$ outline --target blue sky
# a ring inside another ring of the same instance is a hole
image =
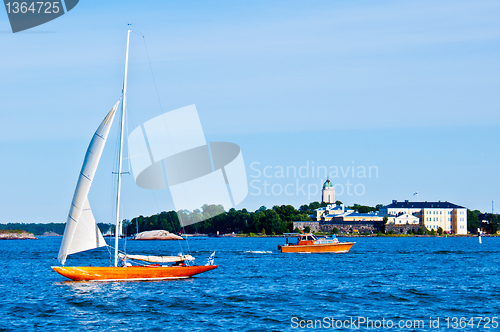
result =
[[[159,106],[142,38],[132,34],[129,95],[131,127],[163,112],[195,103],[208,141],[228,141],[241,145],[250,185],[248,197],[237,208],[292,204],[296,207],[321,198],[315,191],[326,178],[311,174],[312,165],[356,171],[355,177],[347,173],[331,180],[345,191],[337,198],[347,204],[388,204],[392,200],[417,199],[412,193],[419,191],[418,200],[448,201],[474,209],[491,212],[491,201],[500,202],[499,150],[500,100],[500,2],[494,1],[247,1],[84,1],[60,18],[24,32],[12,34],[5,11],[0,10],[0,119],[1,185],[0,196],[0,222],[65,222],[83,157],[93,132],[121,94],[127,22],[144,34],[161,102]],[[113,153],[116,145],[109,141],[89,196],[97,221],[111,222]],[[126,218],[173,209],[170,193],[135,188],[131,179],[126,178],[123,213]],[[296,169],[309,164],[309,175],[280,177],[279,168]],[[371,166],[377,168],[377,176],[359,177],[357,171]],[[275,193],[264,194],[265,182]],[[109,137],[116,137],[115,127]]]

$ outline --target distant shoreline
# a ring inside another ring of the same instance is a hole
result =
[[[414,235],[406,234],[369,234],[365,235],[355,234],[336,234],[336,237],[340,238],[347,237],[345,238],[356,237],[354,238],[370,237],[429,237],[443,238],[452,237],[460,238],[469,237],[478,237],[478,235],[476,234],[459,235],[455,234],[431,235],[426,235],[412,234]],[[212,237],[223,238],[232,238],[236,237],[241,238],[282,238],[286,236],[282,235],[253,235],[251,236],[247,234],[235,234],[237,235],[223,236],[225,235],[214,236]],[[496,234],[489,234],[487,235],[482,235],[482,237],[500,237]],[[323,236],[322,234],[318,236]]]

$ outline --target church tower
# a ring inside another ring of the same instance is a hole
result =
[[[326,203],[331,204],[335,203],[335,190],[333,184],[329,181],[331,180],[327,179],[323,186],[322,193],[322,201]]]

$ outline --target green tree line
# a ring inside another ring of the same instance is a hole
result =
[[[316,202],[305,204],[296,209],[291,205],[274,206],[270,209],[263,206],[252,212],[245,209],[237,210],[233,208],[225,212],[222,206],[214,205],[204,205],[202,209],[191,212],[187,211],[178,211],[182,219],[194,223],[182,229],[179,220],[178,215],[175,211],[162,212],[148,217],[141,216],[128,220],[124,220],[124,229],[127,235],[131,235],[137,232],[152,230],[166,230],[173,233],[185,232],[189,234],[199,233],[208,234],[221,233],[251,233],[280,234],[293,231],[293,221],[311,221],[310,215],[313,215],[315,209],[328,206],[326,202]],[[0,229],[7,230],[23,230],[39,236],[47,232],[53,232],[61,235],[64,233],[65,223],[9,223],[0,225]],[[488,222],[481,225],[479,221],[480,210],[467,210],[468,228],[470,233],[476,234],[478,228],[482,227],[488,233],[493,234],[500,229],[500,216],[495,214],[484,214],[485,218]],[[355,204],[346,208],[355,210],[361,213],[366,213],[379,210],[383,205],[379,204],[374,207],[363,205]],[[98,223],[98,226],[103,234],[110,230],[114,233],[114,224]],[[220,213],[214,217],[202,220],[208,216]],[[343,203],[337,200],[337,206]]]
[[[128,235],[144,231],[162,229],[175,233],[178,232],[212,234],[219,232],[220,234],[233,233],[251,233],[280,234],[293,231],[293,221],[312,221],[308,213],[320,203],[314,202],[302,210],[298,210],[290,205],[275,206],[270,209],[263,206],[253,212],[249,212],[247,209],[237,210],[233,208],[226,212],[221,205],[204,205],[201,210],[196,210],[192,212],[183,210],[178,212],[183,220],[188,220],[194,224],[187,226],[182,229],[180,225],[178,215],[174,211],[164,212],[148,217],[140,216],[125,222],[126,230]],[[204,216],[213,215],[217,213],[221,213],[213,217],[203,220]]]

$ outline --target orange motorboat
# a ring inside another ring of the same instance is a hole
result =
[[[306,234],[290,233],[285,233],[286,240],[286,244],[282,246],[278,244],[278,248],[283,253],[345,253],[349,251],[355,242],[339,242],[335,235],[324,238],[319,238],[311,233]],[[296,242],[290,239],[292,238],[296,239]]]

